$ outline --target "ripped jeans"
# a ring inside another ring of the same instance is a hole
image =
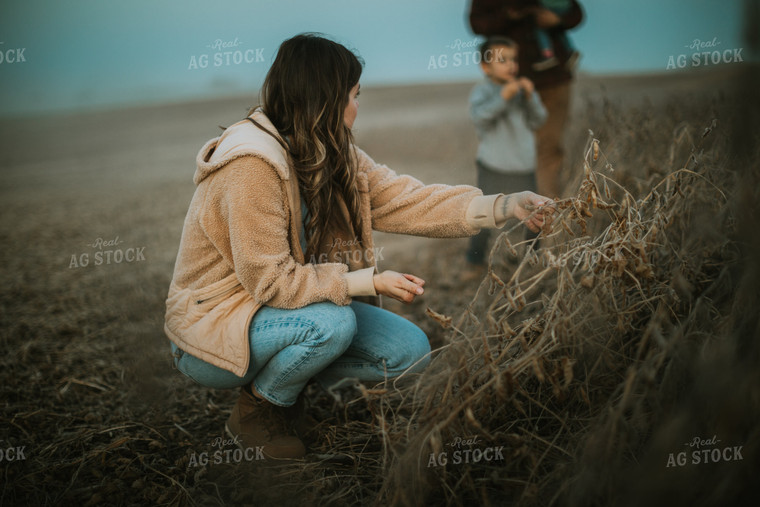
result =
[[[308,381],[313,377],[327,387],[344,378],[351,377],[363,381],[380,381],[398,376],[406,371],[419,373],[429,362],[430,347],[427,337],[421,329],[402,317],[381,308],[356,301],[347,306],[339,306],[328,302],[312,304],[299,309],[281,309],[264,306],[256,313],[249,328],[250,360],[248,371],[241,377],[197,358],[171,345],[176,367],[183,373],[201,385],[218,389],[239,387],[253,383],[256,391],[269,401],[280,406],[292,406]]]

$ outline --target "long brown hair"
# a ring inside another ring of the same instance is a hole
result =
[[[359,211],[359,196],[356,180],[357,166],[351,130],[344,123],[344,111],[349,99],[349,92],[359,81],[362,70],[362,62],[355,54],[343,46],[319,35],[310,33],[298,35],[282,43],[261,88],[261,106],[264,113],[287,142],[301,193],[309,212],[309,220],[305,227],[308,254],[316,255],[332,221],[342,220],[337,198],[342,198],[351,216],[350,226],[361,242],[361,219]]]

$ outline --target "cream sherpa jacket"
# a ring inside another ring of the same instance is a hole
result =
[[[358,182],[363,229],[361,242],[338,234],[326,249],[328,262],[306,262],[299,239],[302,222],[299,189],[287,153],[275,139],[248,121],[242,121],[225,130],[223,135],[207,142],[198,154],[194,181],[197,186],[186,216],[176,264],[166,303],[165,333],[178,347],[196,357],[241,376],[247,372],[250,359],[248,331],[251,320],[259,307],[298,308],[316,302],[330,301],[338,305],[348,305],[353,297],[376,295],[372,277],[375,270],[371,230],[435,237],[462,237],[475,234],[483,227],[500,227],[493,218],[496,195],[484,197],[478,188],[467,186],[425,185],[410,176],[400,176],[385,166],[377,164],[358,148]],[[251,117],[277,136],[275,128],[260,110]]]

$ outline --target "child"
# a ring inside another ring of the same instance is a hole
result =
[[[541,71],[546,70],[555,66],[559,63],[555,55],[551,38],[544,28],[536,27],[535,31],[536,39],[540,52],[540,60],[533,64],[534,71]],[[555,39],[560,45],[561,43],[570,55],[566,65],[572,71],[580,56],[580,52],[576,51],[566,33],[565,30],[557,30]],[[540,8],[546,9],[561,17],[564,14],[572,7],[572,0],[539,0]]]
[[[480,142],[477,154],[477,186],[486,194],[496,191],[511,191],[515,189],[535,189],[535,177],[536,155],[534,132],[546,121],[547,113],[531,81],[524,77],[519,77],[517,60],[518,48],[516,43],[510,39],[502,37],[490,37],[481,46],[481,68],[487,79],[475,86],[470,96],[470,112]],[[482,271],[489,234],[488,230],[484,229],[471,239],[467,257],[470,267],[465,273],[465,278],[476,277]]]

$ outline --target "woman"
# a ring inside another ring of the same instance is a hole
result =
[[[424,185],[409,176],[398,176],[354,146],[351,129],[357,114],[361,62],[345,47],[316,35],[304,34],[283,42],[261,90],[261,107],[205,145],[197,156],[196,189],[187,214],[167,304],[165,331],[170,339],[178,370],[203,385],[215,388],[242,388],[225,430],[244,448],[260,446],[269,458],[301,458],[305,453],[304,445],[288,428],[283,411],[294,404],[307,381],[315,377],[325,385],[347,376],[374,382],[426,367],[430,349],[426,336],[418,327],[402,318],[357,298],[384,295],[408,303],[423,292],[424,281],[416,276],[388,271],[376,273],[371,230],[378,230],[435,237],[461,237],[475,234],[483,227],[502,226],[509,217],[525,220],[535,231],[543,219],[541,211],[530,218],[527,206],[543,206],[547,200],[532,193],[485,196],[476,188],[466,186]]]

